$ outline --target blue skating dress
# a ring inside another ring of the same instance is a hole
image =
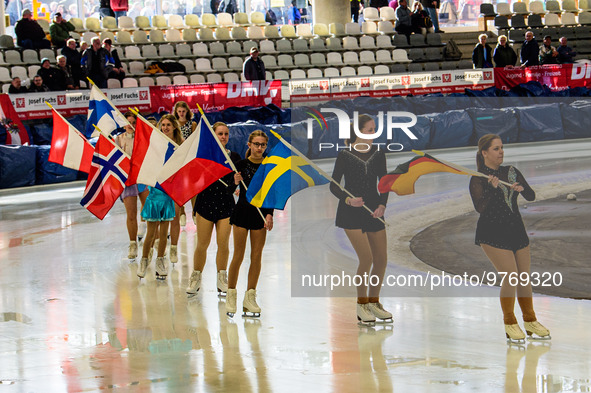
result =
[[[175,205],[173,200],[164,192],[154,187],[148,187],[149,193],[143,208],[141,212],[141,216],[144,220],[149,222],[172,221],[175,216]]]

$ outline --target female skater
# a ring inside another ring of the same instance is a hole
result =
[[[137,241],[138,233],[138,223],[137,198],[139,194],[141,204],[143,208],[148,192],[145,185],[136,184],[125,188],[120,197],[124,204],[126,210],[127,218],[126,224],[130,241],[128,252],[128,259],[136,259],[138,252],[138,245]],[[134,141],[135,127],[137,116],[129,111],[124,115],[130,124],[124,127],[125,132],[120,134],[115,138],[115,142],[130,156],[132,155]]]
[[[330,190],[339,200],[336,216],[336,226],[343,228],[357,255],[359,262],[357,273],[361,277],[370,275],[378,278],[377,283],[372,280],[373,285],[365,283],[357,287],[357,318],[362,323],[374,324],[377,318],[384,322],[392,322],[392,314],[384,309],[379,301],[379,295],[387,263],[387,241],[384,223],[378,219],[383,217],[388,197],[388,193],[382,194],[377,193],[377,184],[380,178],[386,174],[386,161],[384,152],[372,144],[372,139],[367,139],[357,136],[352,129],[352,140],[348,141],[349,150],[340,150],[336,160],[332,178],[338,183],[345,177],[345,188],[355,196],[351,197],[334,183],[330,183]],[[363,134],[370,135],[375,133],[375,122],[369,115],[360,115],[358,119],[359,130]],[[373,213],[363,208],[364,203]]]
[[[178,121],[180,130],[181,130],[183,138],[186,139],[194,132],[198,124],[192,120],[193,114],[190,109],[188,105],[185,101],[177,101],[174,106],[173,110],[173,114]],[[184,207],[181,207],[179,223],[181,227],[186,225],[186,217]],[[194,207],[194,198],[191,199],[192,205]]]
[[[507,339],[512,342],[522,342],[526,336],[520,328],[514,315],[515,293],[517,289],[518,302],[523,313],[524,325],[528,335],[540,338],[550,339],[549,331],[537,321],[533,306],[531,282],[521,278],[523,274],[530,274],[530,255],[529,240],[517,204],[518,195],[521,194],[527,201],[535,200],[535,193],[518,170],[511,166],[501,166],[504,156],[502,140],[498,135],[488,134],[480,138],[476,158],[478,171],[489,176],[488,178],[472,177],[470,183],[470,192],[475,209],[480,215],[477,225],[475,243],[481,247],[498,272],[507,273],[501,285],[500,300]],[[499,179],[512,184],[510,187],[500,184]]]
[[[197,244],[194,255],[194,270],[190,278],[189,285],[185,291],[189,294],[194,294],[199,290],[201,282],[201,275],[206,261],[207,253],[214,227],[216,231],[216,239],[218,248],[216,258],[217,272],[217,288],[219,293],[226,293],[228,287],[226,270],[229,253],[229,239],[231,231],[230,218],[235,204],[233,194],[236,187],[234,180],[234,174],[230,173],[220,180],[224,182],[217,181],[197,195],[194,209],[194,213],[197,231]],[[212,127],[220,142],[225,148],[229,138],[229,129],[224,122],[216,122]],[[235,165],[241,158],[237,153],[226,150]]]
[[[144,220],[148,222],[146,238],[143,246],[141,263],[137,273],[138,277],[143,278],[150,261],[149,254],[157,231],[159,232],[157,249],[156,270],[156,277],[160,279],[166,278],[167,274],[167,267],[164,258],[166,248],[168,232],[169,227],[168,222],[172,222],[176,218],[178,224],[178,208],[172,199],[162,191],[153,187],[149,187],[150,191],[143,209],[141,215]],[[165,135],[180,145],[183,141],[182,135],[175,117],[169,114],[163,116],[159,123],[159,127]],[[178,240],[178,235],[175,242],[171,229],[171,243],[175,245]],[[171,262],[172,260],[172,245],[171,247]]]
[[[248,144],[249,148],[246,153],[246,159],[239,161],[236,166],[238,171],[234,176],[235,184],[240,184],[240,192],[237,204],[230,219],[230,223],[233,228],[234,252],[229,270],[226,309],[227,314],[232,317],[236,311],[237,294],[236,287],[240,267],[243,260],[246,247],[246,242],[249,232],[251,248],[250,265],[248,276],[248,284],[243,303],[243,312],[249,316],[260,316],[261,309],[256,302],[256,288],[261,268],[262,251],[266,240],[266,232],[273,229],[273,209],[260,209],[265,219],[263,220],[256,207],[250,205],[246,199],[246,190],[241,182],[242,179],[247,187],[263,159],[263,154],[268,144],[268,137],[263,131],[257,130],[250,134]]]

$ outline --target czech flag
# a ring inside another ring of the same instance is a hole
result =
[[[414,185],[420,176],[431,173],[442,172],[446,172],[465,175],[470,175],[470,173],[464,172],[438,160],[427,154],[416,157],[405,163],[398,165],[395,170],[383,176],[380,180],[378,186],[378,192],[383,193],[391,191],[399,195],[408,195],[415,193]]]
[[[182,206],[190,199],[216,181],[232,171],[226,157],[214,135],[202,119],[199,126],[183,143],[180,147],[176,149],[170,158],[162,168],[157,178],[159,185],[178,205]]]

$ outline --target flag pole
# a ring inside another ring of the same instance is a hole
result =
[[[435,159],[440,162],[462,172],[466,172],[468,175],[485,178],[489,179],[489,176],[480,172],[470,169],[466,167],[449,162],[438,158]],[[413,149],[412,152],[420,156],[425,156],[426,153],[418,150]],[[512,184],[501,180],[500,179],[498,182],[511,188]],[[431,156],[434,158],[436,157]]]
[[[277,138],[287,147],[295,153],[302,158],[325,178],[339,187],[343,191],[348,194],[350,198],[355,198],[355,196],[347,190],[339,183],[335,181],[332,177],[325,172],[297,149],[294,147],[277,133],[272,130],[269,131]],[[362,207],[366,209],[370,214],[374,213],[371,209],[364,204]],[[376,218],[383,223],[389,226],[382,218],[378,217]]]
[[[131,125],[127,119],[112,102],[100,89],[88,76],[87,79],[91,84],[91,85],[95,86],[100,95],[102,95],[107,102],[115,109],[127,123],[127,124],[131,126]]]
[[[124,151],[120,146],[119,147],[112,138],[112,136],[104,132],[100,129],[94,124],[93,123],[93,127],[101,134],[107,138],[107,140],[125,155],[127,158],[131,159],[131,156]]]
[[[156,127],[154,126],[141,115],[137,108],[133,108],[129,107],[128,109],[133,113],[145,123],[149,125],[152,129],[158,132],[164,136],[171,143],[176,147],[174,148],[178,148],[179,146],[176,142],[167,136],[160,130]]]
[[[84,142],[92,146],[92,145],[83,134],[72,125],[48,102],[46,100],[45,102],[52,110],[54,112],[67,124],[76,132],[78,136],[82,138]],[[94,151],[94,147],[93,145],[93,149]]]
[[[199,104],[197,103],[197,107],[201,115],[201,119],[204,120],[209,129],[221,150],[226,158],[228,163],[234,172],[238,172],[236,167],[233,162],[230,158],[226,150],[219,140],[207,118],[204,112]],[[256,208],[264,222],[266,223],[266,219],[260,209],[257,206]],[[244,187],[246,191],[248,188],[242,179],[241,183]]]

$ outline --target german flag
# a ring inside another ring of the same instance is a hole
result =
[[[392,191],[399,195],[407,195],[415,193],[414,185],[420,176],[432,173],[441,172],[446,172],[465,175],[470,175],[470,173],[457,169],[427,154],[416,157],[405,163],[398,165],[395,170],[383,176],[380,180],[378,186],[379,193],[384,193]]]

